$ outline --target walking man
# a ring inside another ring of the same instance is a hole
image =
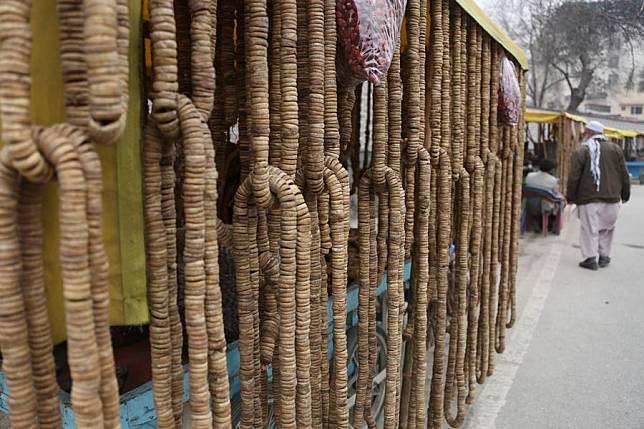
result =
[[[616,222],[622,204],[630,199],[630,180],[621,148],[604,137],[604,127],[600,122],[592,121],[585,128],[582,138],[582,146],[572,155],[566,198],[571,203],[577,204],[581,227],[580,240],[581,251],[583,260],[579,265],[583,268],[593,270],[609,265],[612,240]]]

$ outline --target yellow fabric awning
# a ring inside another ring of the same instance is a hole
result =
[[[572,114],[565,112],[556,112],[532,108],[527,108],[525,115],[525,121],[528,123],[552,123],[557,122],[560,118],[564,117],[571,120],[578,122],[584,123],[588,123],[587,119],[577,115]]]
[[[619,139],[623,138],[622,132],[620,130],[608,127],[604,127],[604,134],[606,137]]]
[[[548,112],[531,109],[527,109],[525,115],[525,123],[553,123],[557,121],[561,118],[561,113]]]
[[[532,108],[527,108],[525,115],[525,119],[526,123],[552,123],[556,122],[561,118],[566,118],[581,123],[587,124],[589,121],[587,118],[577,115],[564,112],[555,112]],[[644,134],[644,130],[626,130],[609,127],[605,127],[605,135],[610,138],[622,139],[628,137],[636,137]]]
[[[644,135],[644,133],[639,132],[635,130],[628,130],[618,129],[609,127],[605,127],[604,133],[607,137],[619,139],[627,138],[636,137],[640,135]]]
[[[641,135],[644,135],[644,132],[640,132],[635,130],[624,130],[623,129],[622,134],[624,137],[637,137]]]
[[[590,121],[589,120],[581,116],[573,114],[566,112],[562,112],[563,116],[568,119],[586,124]]]

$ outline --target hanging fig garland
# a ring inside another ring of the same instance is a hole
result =
[[[150,324],[153,367],[153,382],[159,427],[177,427],[181,425],[183,400],[182,331],[177,304],[177,250],[175,230],[176,210],[179,206],[175,204],[175,154],[174,139],[180,136],[183,166],[179,171],[185,222],[185,243],[181,253],[185,283],[185,315],[190,365],[190,402],[193,427],[230,425],[230,413],[221,292],[219,286],[217,235],[223,232],[216,217],[217,176],[213,143],[208,123],[212,111],[215,76],[213,39],[216,10],[198,2],[190,2],[188,10],[192,24],[190,62],[192,99],[179,94],[176,41],[176,27],[173,1],[156,0],[150,2],[153,64],[153,98],[152,113],[148,120],[144,142],[146,213],[146,228],[148,239],[148,265],[151,273],[149,289]]]
[[[184,288],[192,423],[195,427],[232,426],[218,262],[219,244],[234,246],[239,337],[242,427],[286,427],[375,427],[380,417],[385,428],[462,425],[477,388],[494,370],[494,354],[505,349],[505,332],[516,320],[516,282],[523,133],[497,123],[501,58],[510,58],[458,4],[445,0],[384,2],[381,8],[367,8],[361,0],[187,1],[149,0],[153,68],[152,107],[144,133],[144,186],[153,387],[159,428],[180,427],[183,414],[183,332],[177,295]],[[24,68],[2,69],[1,99],[4,148],[0,153],[4,228],[5,301],[0,307],[0,342],[11,395],[12,424],[17,427],[58,427],[60,420],[43,287],[39,187],[56,173],[61,189],[61,232],[71,239],[60,246],[62,257],[84,247],[86,256],[76,268],[63,261],[67,311],[79,315],[68,319],[70,360],[73,382],[72,400],[79,427],[118,427],[118,394],[108,326],[106,259],[100,233],[101,168],[90,141],[112,143],[123,133],[127,102],[128,2],[59,0],[62,62],[69,124],[45,129],[32,128]],[[359,294],[356,385],[348,386],[347,305],[350,174],[358,193]],[[18,40],[30,38],[27,1],[8,0],[2,11],[18,24],[0,26],[3,57],[30,64]],[[376,336],[379,311],[387,330],[383,416],[372,415],[372,390],[379,363]],[[219,220],[218,194],[235,189],[232,231]],[[399,35],[403,14],[407,14],[407,50],[401,53]],[[362,78],[370,81],[366,104],[355,86]],[[406,257],[413,263],[408,289],[402,281]],[[375,296],[382,275],[387,279],[386,300]],[[373,118],[363,131],[361,113],[373,109]],[[333,299],[331,320],[326,320],[329,291]],[[352,173],[342,165],[350,153]],[[219,180],[217,165],[226,170]]]
[[[76,98],[66,98],[67,117],[71,124],[60,124],[45,128],[33,127],[31,119],[31,1],[6,1],[0,12],[1,56],[4,62],[0,95],[4,147],[1,154],[5,228],[1,239],[5,250],[3,263],[7,268],[0,331],[0,347],[3,353],[3,367],[11,394],[9,399],[11,427],[59,427],[61,423],[58,394],[52,351],[53,347],[45,302],[44,268],[42,251],[41,186],[55,175],[60,187],[59,197],[60,251],[67,332],[68,360],[73,382],[71,396],[78,427],[120,427],[118,393],[108,321],[107,261],[102,242],[102,184],[101,167],[90,137],[98,143],[111,143],[119,138],[123,129],[127,107],[127,89],[128,13],[123,3],[66,1],[59,2],[59,17],[64,36],[61,51],[69,54],[62,59],[63,80],[68,88],[70,71],[74,70]],[[114,57],[107,68],[94,60],[108,50]],[[92,34],[85,29],[98,18],[102,14],[102,27]],[[102,89],[104,82],[111,82],[109,94]]]

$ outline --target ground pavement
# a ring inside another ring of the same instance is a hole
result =
[[[497,355],[497,371],[481,390],[464,427],[468,429],[578,429],[644,428],[644,408],[641,404],[644,390],[644,186],[634,185],[631,201],[624,205],[617,226],[613,247],[613,261],[609,267],[596,272],[579,269],[578,222],[572,216],[561,237],[528,235],[521,242],[518,300],[520,317],[510,333],[505,355]]]

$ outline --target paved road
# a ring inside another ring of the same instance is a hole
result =
[[[469,429],[574,429],[644,428],[644,408],[641,404],[644,390],[644,186],[634,186],[632,200],[624,206],[618,223],[613,250],[613,262],[609,268],[595,272],[579,269],[578,226],[576,219],[571,219],[561,237],[530,236],[522,240],[518,300],[521,317],[511,332],[506,353],[498,358],[497,371],[481,391],[465,427]]]

